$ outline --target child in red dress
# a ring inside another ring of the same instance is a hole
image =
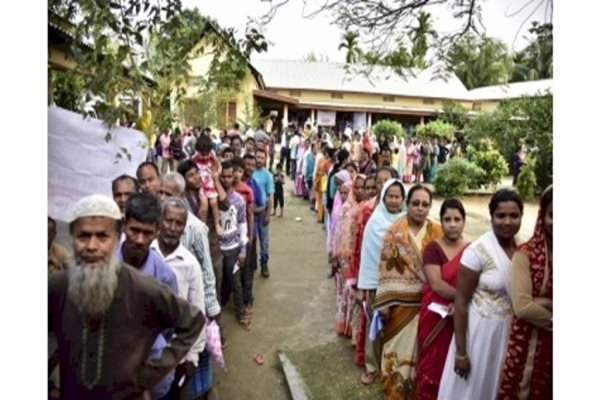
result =
[[[202,134],[198,139],[196,146],[197,153],[191,159],[197,164],[200,181],[200,187],[199,191],[200,205],[199,217],[205,222],[207,218],[209,204],[211,209],[216,232],[219,237],[223,232],[220,222],[220,216],[218,206],[218,192],[213,177],[213,169],[218,169],[220,164],[213,149],[213,144],[211,138],[207,135]]]

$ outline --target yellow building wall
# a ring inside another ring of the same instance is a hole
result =
[[[424,109],[434,111],[440,110],[445,99],[426,99],[427,103],[424,102],[425,98],[394,96],[394,101],[383,101],[384,94],[376,94],[348,93],[342,92],[343,98],[333,98],[330,91],[300,90],[300,96],[297,95],[298,90],[288,89],[278,89],[275,93],[285,96],[292,97],[301,101],[330,103],[345,104],[349,106],[354,105],[391,106],[399,106]],[[472,102],[468,101],[458,101],[458,103],[470,110],[472,106]]]
[[[190,77],[185,88],[186,92],[184,98],[193,98],[199,95],[200,91],[199,82],[201,77],[207,79],[210,65],[214,58],[214,47],[206,39],[197,44],[191,52],[198,52],[198,55],[189,61],[191,70]],[[240,83],[239,90],[232,93],[221,93],[217,96],[219,101],[236,102],[236,115],[237,119],[243,119],[246,111],[246,104],[250,111],[255,105],[253,91],[260,87],[250,68],[246,66],[246,75]],[[171,106],[177,107],[172,101]]]

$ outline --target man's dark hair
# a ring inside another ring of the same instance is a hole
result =
[[[221,169],[223,170],[227,169],[231,169],[233,168],[233,164],[231,160],[226,160],[222,162],[221,163]]]
[[[246,143],[251,142],[254,144],[256,144],[256,142],[254,138],[250,137],[249,136],[246,140]]]
[[[241,144],[243,143],[242,138],[238,135],[234,135],[230,137],[230,140],[233,144],[233,141],[238,140],[240,143]]]
[[[144,223],[158,224],[160,221],[162,212],[159,200],[151,194],[144,192],[136,193],[130,196],[125,206],[125,220],[126,222],[131,218]]]
[[[383,146],[381,149],[381,153],[385,152],[389,152],[391,155],[391,148],[387,146]]]
[[[255,160],[256,156],[250,153],[246,153],[243,158],[245,160],[251,159],[249,160]]]
[[[233,129],[239,130],[239,126],[240,127],[238,123],[234,123],[233,127],[235,128]]]
[[[183,161],[179,166],[178,165],[177,172],[184,177],[190,170],[195,169],[193,168],[198,169],[197,165],[193,161],[188,159],[188,160]]]
[[[209,135],[200,135],[196,142],[195,148],[200,154],[204,156],[208,155],[213,148],[213,145],[212,140]]]
[[[118,182],[126,180],[129,180],[134,184],[135,192],[138,192],[140,188],[137,179],[134,178],[129,175],[125,174],[123,174],[115,178],[112,182],[112,192],[114,195],[116,188],[116,186]]]
[[[382,171],[386,171],[390,173],[392,178],[396,179],[400,177],[399,176],[397,170],[388,166],[383,166],[376,169],[375,176],[376,176]]]
[[[141,170],[147,166],[149,166],[153,168],[158,176],[160,177],[160,173],[158,168],[156,164],[150,161],[144,161],[146,162],[142,162],[138,167],[136,171],[136,176],[139,178]]]
[[[265,150],[261,148],[257,148],[259,149],[256,149],[255,154],[262,153],[265,155],[265,158],[267,154]]]
[[[235,156],[234,158],[230,160],[233,168],[236,169],[242,169],[242,171],[245,167],[244,159],[238,156]]]
[[[222,156],[226,153],[230,153],[235,154],[234,150],[230,147],[225,147],[221,152],[221,156]]]

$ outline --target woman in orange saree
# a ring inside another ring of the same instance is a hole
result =
[[[552,399],[552,347],[553,343],[552,324],[552,296],[553,292],[552,249],[552,216],[553,212],[552,187],[548,187],[542,196],[534,233],[530,240],[519,246],[512,259],[511,286],[511,298],[515,314],[513,318],[498,395],[498,399]]]
[[[432,241],[444,235],[440,225],[427,217],[431,207],[432,195],[429,189],[421,185],[414,185],[407,195],[408,212],[391,225],[384,237],[379,270],[378,285],[373,307],[380,313],[383,324],[383,346],[381,358],[381,374],[386,400],[416,399],[417,334],[422,288],[425,278],[423,270],[423,249]]]

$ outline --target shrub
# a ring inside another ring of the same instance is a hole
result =
[[[517,181],[517,190],[520,195],[526,200],[532,200],[534,197],[537,184],[535,171],[536,167],[536,162],[535,158],[531,157],[527,157],[525,165],[522,166]]]
[[[454,135],[456,128],[451,124],[438,119],[434,120],[427,123],[428,124],[418,125],[415,130],[417,137],[422,139],[428,137],[434,137],[439,139],[444,138],[451,142],[454,138]]]
[[[476,189],[479,187],[478,183],[485,172],[481,168],[470,162],[461,158],[453,158],[441,166],[438,170],[435,178],[433,182],[436,194],[446,198],[460,196],[464,194],[469,189]]]
[[[484,173],[478,182],[478,186],[495,186],[501,182],[502,178],[509,173],[509,168],[508,164],[500,152],[496,149],[495,149],[490,141],[482,141],[481,144],[480,149],[476,149],[472,146],[467,147],[467,158],[474,164],[482,169]]]
[[[442,112],[438,114],[438,118],[443,121],[451,124],[457,129],[462,130],[468,122],[468,110],[459,103],[454,102],[450,101],[444,101],[442,105]]]
[[[385,120],[378,121],[373,127],[373,131],[378,139],[382,135],[384,135],[389,143],[393,142],[394,137],[398,138],[406,136],[405,130],[401,124],[397,122],[391,120]]]

